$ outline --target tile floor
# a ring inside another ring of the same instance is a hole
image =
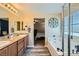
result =
[[[50,56],[50,54],[47,48],[45,47],[35,47],[33,48],[27,48],[27,49],[24,54],[23,56]]]
[[[41,39],[37,39],[35,42],[35,47],[28,47],[23,55],[24,56],[50,56],[50,54],[47,48],[48,47],[44,47],[44,38],[43,40]]]

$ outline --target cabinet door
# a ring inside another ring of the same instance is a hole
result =
[[[27,47],[28,43],[28,37],[27,35],[24,39],[25,43],[25,49]]]
[[[22,49],[24,48],[24,43],[22,42],[18,44],[18,52]]]
[[[2,49],[0,51],[0,56],[7,56],[8,54],[8,49],[6,48]]]
[[[18,43],[18,55],[22,55],[24,52],[24,39],[23,38],[19,40]]]
[[[8,47],[9,52],[9,56],[17,56],[17,42],[14,43],[9,46]]]

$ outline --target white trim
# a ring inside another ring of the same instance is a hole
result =
[[[62,56],[64,54],[62,52],[58,52],[54,46],[52,45],[50,41],[49,42],[47,38],[46,41],[48,42],[45,43],[45,47],[47,47],[52,56]]]
[[[30,47],[34,47],[34,45],[28,45],[27,48]]]
[[[70,33],[70,35],[77,36],[79,36],[79,33]],[[65,35],[68,35],[68,32],[64,32]]]

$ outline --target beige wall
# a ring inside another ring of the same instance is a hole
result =
[[[60,30],[60,20],[63,19],[61,18],[62,15],[59,12],[58,14],[53,14],[52,12],[51,14],[32,14],[31,12],[30,15],[27,14],[27,15],[25,15],[24,20],[26,22],[26,24],[31,27],[31,33],[29,33],[30,34],[30,37],[29,37],[29,46],[33,46],[34,43],[34,22],[33,21],[34,21],[34,18],[45,18],[45,36],[46,36],[46,38],[49,38],[48,33],[49,33],[49,35],[51,35],[51,32],[54,33],[56,35],[57,42],[60,41],[58,46],[61,47],[61,33],[60,32],[62,31]],[[48,27],[48,24],[46,22],[48,22],[49,19],[50,19],[50,17],[55,17],[59,19],[59,25],[58,28],[54,29],[54,30],[50,30],[50,28]],[[46,30],[47,27],[48,29]],[[48,32],[49,30],[50,32]],[[54,31],[54,30],[56,30]]]
[[[17,14],[16,15],[7,10],[7,9],[0,6],[0,18],[4,18],[5,17],[9,18],[9,34],[13,33],[11,32],[11,28],[14,28],[14,33],[25,33],[26,32],[27,33],[27,28],[25,28],[26,24],[28,27],[31,27],[31,33],[29,33],[29,38],[30,36],[29,40],[30,38],[29,42],[29,46],[32,46],[33,44],[33,16],[32,16],[28,14],[20,16]],[[18,21],[22,21],[21,22],[23,21],[24,23],[24,27],[26,30],[22,31],[24,30],[18,31],[17,30],[16,22]]]
[[[1,7],[0,6],[0,10],[1,14],[0,12],[0,18],[8,18],[9,20],[9,24],[10,28],[9,29],[9,33],[11,33],[11,27],[15,26],[13,24],[13,23],[16,18],[15,16],[5,9]]]
[[[60,48],[61,50],[62,46],[62,41],[61,32],[60,27],[61,29],[60,24],[61,26],[60,21],[61,19],[62,21],[61,16],[63,16],[59,13],[55,14],[51,14],[46,17],[45,24],[45,35],[47,40],[48,38],[48,42],[52,45],[51,50],[54,45],[56,51],[56,48]],[[58,19],[59,24],[57,28],[50,28],[48,25],[48,20],[51,18],[49,17],[54,17]],[[52,36],[55,35],[55,38]],[[55,39],[57,40],[54,40]]]
[[[3,17],[8,17],[9,19],[9,33],[11,33],[11,28],[14,28],[14,32],[17,32],[17,28],[16,30],[17,26],[16,28],[16,22],[19,21],[23,21],[24,23],[24,29],[26,25],[31,28],[31,32],[29,34],[29,46],[34,46],[34,18],[45,18],[45,22],[49,22],[48,21],[50,17],[57,17],[59,20],[59,24],[61,19],[60,18],[60,14],[52,14],[54,13],[48,14],[38,14],[27,12],[29,13],[25,14],[19,16],[18,14],[16,15],[12,14],[11,12],[4,8],[0,7],[0,9],[2,13],[0,13],[0,17],[2,18]],[[46,35],[47,31],[51,31],[49,33],[50,33],[49,35],[51,35],[51,34],[52,31],[55,35],[56,33],[57,38],[56,36],[57,40],[58,40],[62,41],[59,39],[60,35],[60,24],[57,30],[56,28],[55,31],[51,30],[48,26],[47,23],[45,23],[45,28],[46,29],[46,27],[49,29],[46,30],[45,29],[45,36],[47,36],[45,37],[49,39],[48,36],[49,38],[48,34],[47,33]],[[19,32],[23,32],[24,33],[28,31],[19,31]],[[25,29],[27,30],[27,28]],[[59,44],[60,44],[60,43],[59,42]]]
[[[70,6],[70,12],[71,14],[79,10],[79,3],[71,3]],[[67,3],[64,7],[64,15],[67,16],[68,16],[69,12],[69,5]]]

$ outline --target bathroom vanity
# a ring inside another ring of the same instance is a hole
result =
[[[21,35],[17,36],[12,37],[14,38],[9,38],[1,40],[0,41],[0,56],[19,56],[23,55],[23,54],[25,51],[27,47],[28,43],[28,35]]]

